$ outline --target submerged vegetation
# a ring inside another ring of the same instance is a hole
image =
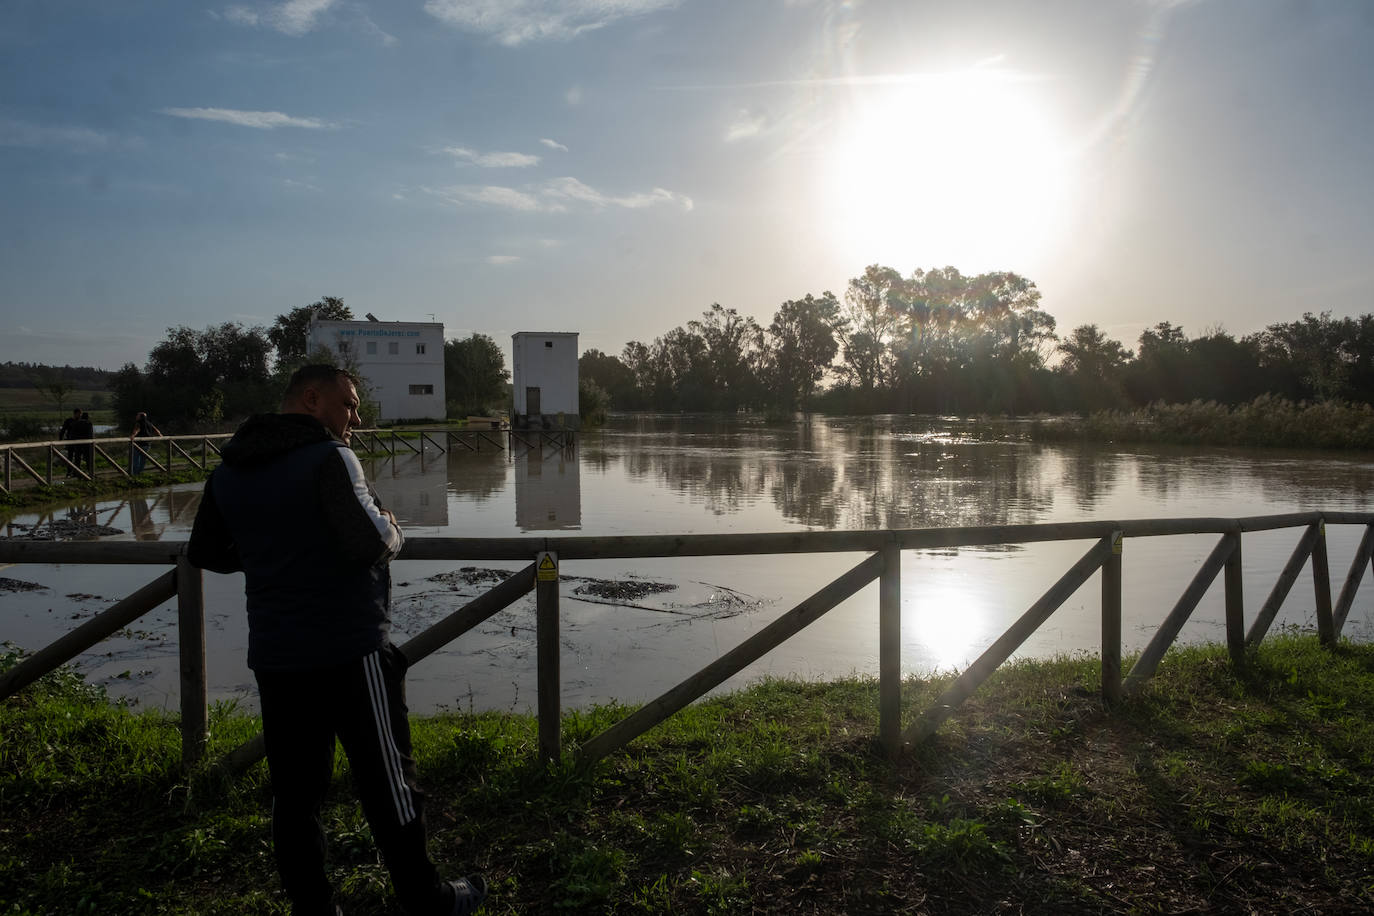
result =
[[[429,787],[433,851],[447,874],[481,868],[494,888],[486,913],[843,913],[1362,912],[1374,907],[1374,646],[1344,644],[1326,651],[1310,636],[1287,635],[1268,641],[1237,671],[1220,646],[1173,652],[1142,695],[1109,712],[1096,696],[1097,664],[1090,658],[1018,663],[999,672],[932,741],[894,765],[875,748],[877,686],[863,679],[823,684],[773,681],[693,706],[590,771],[535,764],[537,727],[530,716],[496,713],[444,715],[413,720],[422,781]],[[175,719],[113,705],[70,673],[58,672],[0,706],[0,895],[4,913],[283,913],[268,845],[268,798],[265,768],[225,780],[210,767],[182,773]],[[326,802],[333,876],[348,913],[390,913],[385,875],[352,794],[340,785]],[[212,710],[211,760],[255,733],[255,719],[224,703]],[[575,747],[625,712],[624,708],[598,708],[565,715],[564,741]],[[942,682],[912,679],[904,687],[908,715],[933,699]]]

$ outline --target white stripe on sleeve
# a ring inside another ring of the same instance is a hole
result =
[[[338,451],[347,470],[355,497],[364,509],[385,545],[388,557],[395,556],[403,546],[404,538],[399,526],[393,523],[381,510],[369,487],[362,467],[355,453],[350,448],[340,448]]]

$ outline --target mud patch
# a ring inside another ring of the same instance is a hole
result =
[[[124,530],[103,524],[62,519],[28,526],[16,522],[13,527],[19,534],[0,537],[0,540],[38,540],[43,541],[66,540],[84,540],[124,534]]]
[[[458,570],[438,574],[429,577],[425,580],[447,585],[454,590],[461,585],[472,586],[485,583],[500,583],[513,574],[508,570],[472,567],[463,567]]]
[[[582,584],[573,589],[573,594],[593,597],[613,601],[638,601],[649,595],[675,590],[677,586],[672,584],[639,580],[611,580],[590,578],[584,579]]]
[[[3,577],[0,577],[0,592],[21,592],[43,590],[48,588],[40,584],[26,581]]]

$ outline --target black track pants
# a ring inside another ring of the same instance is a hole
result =
[[[282,882],[296,914],[333,913],[332,893],[324,867],[326,842],[319,812],[331,779],[336,735],[345,750],[361,804],[401,902],[408,912],[423,914],[435,911],[442,899],[437,870],[427,855],[422,793],[417,789],[404,693],[405,660],[397,648],[389,644],[358,660],[332,668],[288,672],[256,671],[273,796],[272,834],[274,851]]]

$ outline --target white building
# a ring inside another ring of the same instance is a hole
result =
[[[529,425],[544,425],[545,420],[558,426],[560,413],[563,427],[579,429],[578,357],[578,334],[574,332],[518,332],[512,336],[513,410],[517,424],[525,417]]]
[[[444,340],[442,323],[312,320],[307,331],[307,353],[323,346],[338,355],[340,362],[354,368],[367,382],[371,396],[379,405],[379,419],[389,421],[420,419],[443,419],[446,415],[444,380]]]

